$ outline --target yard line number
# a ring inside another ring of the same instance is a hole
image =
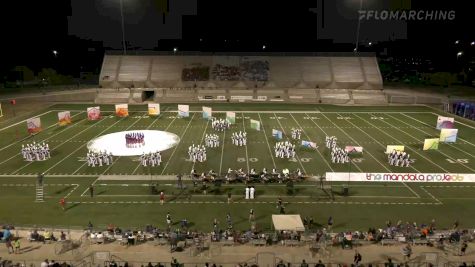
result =
[[[237,162],[246,162],[246,158],[239,157],[238,159],[237,157]],[[249,158],[249,161],[252,162],[258,162],[258,158]]]
[[[454,164],[459,163],[465,164],[469,163],[469,160],[467,159],[445,159],[449,162]]]

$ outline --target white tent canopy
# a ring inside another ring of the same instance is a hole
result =
[[[305,228],[301,219],[300,215],[296,214],[298,215],[272,215],[272,219],[275,231],[276,230],[281,231],[285,230],[290,231],[305,231]]]

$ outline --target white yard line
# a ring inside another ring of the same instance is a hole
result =
[[[259,118],[263,131],[269,151],[270,156],[272,160],[274,168],[277,168],[275,163],[274,156],[272,152],[271,147],[269,143],[265,129],[263,126],[263,123],[259,112],[258,114]]]
[[[345,112],[339,111],[322,111],[314,110],[316,111],[310,110],[296,110],[290,112],[294,113],[314,113],[312,114],[326,113],[330,114],[335,113],[359,113],[363,114],[374,113],[399,113],[402,111],[349,111]],[[288,110],[275,111],[255,110],[247,111],[245,113],[264,113],[262,114],[269,113],[267,114],[277,113],[288,114],[289,112]],[[404,111],[405,113],[424,114],[436,114],[429,111]],[[232,110],[213,110],[213,113],[225,113]],[[115,110],[101,110],[101,112],[115,112]],[[168,112],[173,113],[177,113],[179,110],[168,110]],[[149,111],[133,111],[136,113],[146,113]],[[188,111],[191,113],[201,113],[204,111]],[[81,110],[77,110],[69,109],[69,111],[83,111]],[[58,110],[54,109],[50,111],[65,111],[63,110]]]
[[[199,146],[200,145],[204,142],[203,141],[206,133],[207,127],[208,129],[209,121],[211,120],[207,120],[206,125],[201,138]],[[196,162],[197,161],[193,162],[192,166],[192,170],[194,169]]]
[[[54,110],[50,110],[41,114],[35,115],[33,115],[29,118],[13,124],[5,127],[1,129],[0,128],[0,132],[2,131],[10,128],[20,124],[23,123],[25,123],[28,119],[42,116],[47,114],[53,111]],[[60,110],[63,111],[65,110]]]
[[[106,173],[121,157],[120,155],[119,157],[110,164],[101,174],[102,175]],[[126,131],[130,129],[132,127],[144,117],[142,116],[133,123],[127,127],[124,131]],[[79,168],[75,170],[72,174],[73,175],[80,170],[83,166],[87,164],[87,161],[83,163]]]
[[[0,149],[0,151],[2,151],[7,148],[18,143],[23,141],[26,140],[32,136],[30,135],[20,140],[18,140]],[[49,126],[41,132],[44,132],[49,129],[55,126],[58,126],[58,124],[54,123],[56,124],[53,124]],[[84,112],[84,111],[81,112],[70,117],[73,118],[78,115]]]
[[[145,129],[149,129],[158,119],[158,118],[162,116],[162,114],[167,112],[167,110],[166,110],[163,112],[158,116],[157,117],[152,124],[151,124]],[[167,126],[164,130],[165,131],[169,130],[168,129],[171,125],[176,119],[177,117],[175,116],[174,118]],[[141,164],[140,160],[139,162],[132,173],[133,176],[135,173],[141,165]]]
[[[225,139],[226,133],[226,129],[222,132],[224,132],[223,135],[221,144],[222,146],[220,161],[219,173],[217,174],[221,175],[222,167],[223,159],[224,151]]]
[[[246,154],[247,172],[248,173],[250,172],[249,161],[248,151],[247,146],[247,141],[246,139],[246,144],[245,148]],[[242,123],[243,127],[243,131],[246,132],[245,121],[244,113],[242,111],[241,113]]]
[[[361,146],[358,142],[343,130],[326,116],[324,114],[320,114],[331,123],[344,134],[348,137],[359,146]],[[384,168],[390,172],[391,172],[390,170],[375,158],[372,154],[368,152],[368,154]],[[354,164],[360,172],[363,172],[361,168],[356,164]],[[336,115],[340,116],[339,114]]]
[[[392,127],[395,129],[401,132],[415,140],[420,142],[421,141],[410,134],[404,131],[403,131],[396,127]],[[473,172],[475,172],[475,169],[469,167],[462,163],[458,162],[461,165],[469,170]],[[454,159],[446,154],[440,150],[437,150],[439,153],[452,160],[454,160]],[[384,123],[388,125],[392,126],[392,125],[384,120],[380,120]]]
[[[169,159],[168,159],[166,164],[160,175],[164,175],[163,174],[168,166],[179,145],[179,142],[175,147],[175,148],[172,153]],[[188,124],[182,134],[180,138],[180,142],[181,142],[183,137],[187,131],[193,120],[196,113],[194,113]]]
[[[386,147],[370,135],[368,134],[353,123],[349,120],[345,120],[357,128],[379,144],[384,150],[385,148]],[[415,195],[419,198],[421,198],[419,194],[416,192],[409,186],[406,183],[402,182],[403,185],[407,188]],[[384,165],[378,160],[370,153],[368,151],[368,154],[372,157],[389,172],[391,173],[392,172],[388,167]],[[421,172],[411,165],[410,167],[416,171],[417,172]],[[321,114],[324,116],[328,119],[325,115]],[[336,115],[340,116],[342,115],[338,114]],[[377,128],[378,130],[380,129],[378,128]],[[355,116],[357,116],[356,114]]]
[[[96,125],[103,121],[102,119],[101,121],[100,121],[89,126],[73,136],[65,141],[62,142],[57,146],[53,148],[51,148],[51,152],[52,152],[56,149],[67,143],[75,137],[88,130],[92,127]],[[26,167],[32,164],[34,162],[30,162],[25,165],[11,173],[12,174],[14,174]],[[76,124],[70,127],[68,128],[71,128],[78,125],[79,124]],[[45,140],[47,140],[46,138]]]
[[[41,142],[46,141],[60,134],[65,131],[75,127],[76,126],[81,122],[87,119],[82,119],[82,120],[77,122],[77,124],[75,124],[69,127],[67,127],[55,134],[38,142]],[[18,156],[22,156],[21,155],[20,153],[15,153],[13,156],[1,162],[0,161],[0,165]]]
[[[435,200],[440,204],[443,204],[440,200],[435,197],[434,195],[427,190],[425,189],[423,185],[421,185],[420,188],[427,194]]]
[[[75,186],[65,197],[64,195],[64,199],[68,198],[79,186],[79,184],[70,184]]]
[[[414,118],[410,116],[405,115],[404,113],[399,113],[402,115],[418,122],[429,127],[433,127],[432,126],[424,122]],[[458,148],[452,144],[449,143],[447,144],[454,148],[472,157],[475,157],[475,156],[468,152],[466,152]],[[475,146],[475,144],[472,143],[459,137],[456,137],[459,139],[473,146]],[[395,117],[388,114],[388,116],[390,116],[396,119]],[[420,131],[423,131],[419,129],[414,127],[416,129]],[[426,134],[430,134],[428,133],[424,131]]]
[[[277,116],[276,113],[273,113],[275,118],[280,126],[280,127],[282,130],[287,140],[291,141],[286,133],[284,128],[280,122],[280,121]],[[297,153],[295,153],[295,155],[301,167],[305,174],[307,174],[307,170],[306,172],[305,168],[300,160],[300,159]],[[263,128],[265,127],[263,126],[262,126]]]
[[[475,129],[475,127],[459,121],[456,121],[456,123],[463,125],[472,129]],[[429,113],[432,114],[436,116],[440,116],[442,115],[432,112]],[[448,114],[454,115],[456,114],[452,114],[450,113]],[[469,119],[463,118],[467,120]],[[404,112],[407,113],[409,112]],[[457,114],[456,116],[458,116]]]
[[[62,158],[62,159],[52,166],[42,173],[44,173],[46,174],[47,172],[55,167],[66,159],[82,148],[88,144],[86,143],[85,143],[66,156]],[[98,134],[91,138],[93,139],[99,136],[106,131],[111,128],[118,123],[124,120],[125,118],[126,117],[122,118],[113,124],[109,126]],[[94,124],[90,126],[94,126],[96,124]],[[89,129],[91,127],[89,127],[85,129]],[[101,121],[103,121],[102,119]]]
[[[80,196],[83,197],[85,193],[89,190],[89,187],[86,187],[86,188]],[[92,186],[96,185],[95,184],[99,179],[99,177],[95,179],[91,185]]]
[[[437,132],[436,134],[432,134],[420,129],[416,127],[415,127],[409,123],[403,121],[395,117],[388,114],[386,115],[405,124],[409,126],[414,129],[415,129],[423,133],[431,135],[437,135]],[[475,155],[472,154],[461,149],[450,143],[446,143],[446,144],[455,149],[473,158],[475,158]],[[413,119],[413,118],[409,116],[402,114],[405,116],[411,119]],[[414,120],[418,121],[419,120],[415,119]],[[419,121],[419,122],[424,124],[424,123]],[[464,141],[468,143],[470,142]]]
[[[310,138],[309,136],[304,129],[291,113],[289,113],[293,120],[297,123],[298,127],[300,127],[307,138],[310,140]],[[333,173],[334,171],[330,164],[329,163],[317,148],[316,150],[320,156],[330,169]]]

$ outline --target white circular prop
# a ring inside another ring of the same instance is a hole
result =
[[[163,131],[147,130],[136,130],[134,131],[125,131],[113,133],[101,136],[89,141],[87,145],[88,149],[95,152],[106,151],[115,156],[134,156],[141,155],[144,153],[151,153],[166,150],[175,146],[181,139],[175,134]],[[128,133],[144,133],[144,145],[139,147],[126,147],[125,135]]]

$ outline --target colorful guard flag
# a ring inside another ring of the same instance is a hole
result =
[[[97,120],[99,120],[101,118],[101,114],[100,107],[98,106],[96,107],[88,107],[87,110],[87,116],[88,120],[92,121]]]
[[[438,116],[437,120],[436,129],[451,128],[455,127],[454,126],[454,119],[455,118],[451,117]]]
[[[208,120],[212,118],[212,109],[211,107],[207,107],[203,106],[202,108],[203,114],[202,114],[204,119],[207,119]]]
[[[304,147],[312,148],[317,149],[317,144],[314,142],[302,140],[301,145]]]
[[[276,130],[277,129],[272,129],[272,136],[279,140],[283,138],[283,136],[282,131]]]
[[[41,121],[39,117],[35,117],[37,118],[31,118],[26,120],[28,133],[33,134],[40,132],[42,130],[41,125]]]
[[[116,116],[121,117],[128,117],[129,115],[128,108],[128,104],[116,104],[115,106],[115,110]]]
[[[148,115],[153,116],[158,116],[160,113],[160,104],[154,103],[149,103],[148,106]]]
[[[439,138],[431,138],[429,139],[425,139],[424,141],[423,150],[437,150],[439,145]]]
[[[349,153],[350,154],[362,154],[363,152],[363,147],[359,146],[346,146],[345,148],[345,152]]]
[[[260,131],[260,128],[261,126],[259,121],[251,119],[250,122],[250,128],[252,129],[256,129],[254,130]]]
[[[189,117],[189,105],[178,105],[178,116],[181,117]]]
[[[440,142],[448,143],[452,143],[456,142],[458,131],[458,129],[441,129],[440,138],[439,137]]]
[[[58,123],[60,126],[64,126],[70,124],[71,124],[71,118],[70,111],[66,111],[62,112],[59,112],[58,115]]]
[[[230,124],[235,124],[236,116],[235,112],[226,112],[226,119],[229,123]]]
[[[384,153],[388,154],[392,153],[394,150],[397,151],[403,152],[405,148],[403,145],[387,145],[386,152]]]

